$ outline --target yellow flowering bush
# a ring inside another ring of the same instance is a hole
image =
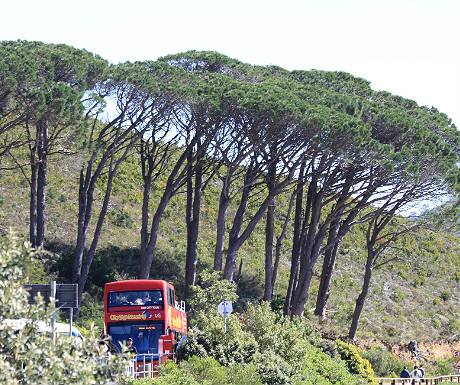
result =
[[[370,384],[378,384],[374,377],[374,371],[369,361],[361,357],[357,348],[352,344],[348,344],[340,340],[336,340],[335,343],[336,348],[342,360],[346,362],[348,366],[350,372],[359,375],[365,379],[367,379]]]

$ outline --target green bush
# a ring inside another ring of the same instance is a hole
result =
[[[441,298],[443,301],[447,301],[451,299],[452,295],[450,292],[445,290],[441,294]]]
[[[235,315],[227,316],[227,324],[226,333],[224,330],[223,318],[218,314],[208,314],[207,316],[200,319],[198,323],[200,327],[192,328],[186,340],[178,350],[178,358],[180,361],[187,360],[194,356],[202,358],[212,357],[222,365],[242,364],[252,361],[254,355],[258,350],[257,344],[252,335],[242,330],[241,325]]]
[[[201,384],[212,385],[239,385],[243,384],[248,385],[263,385],[254,365],[252,364],[243,364],[231,365],[227,367],[220,364],[214,359],[210,357],[204,358],[192,357],[191,359],[180,364],[180,368],[191,374],[196,381]]]
[[[120,227],[128,228],[132,229],[134,225],[134,221],[131,216],[126,210],[122,208],[122,209],[118,210],[114,210],[111,212],[112,218],[112,223],[117,226]]]
[[[36,305],[28,305],[26,292],[23,287],[25,266],[35,255],[28,245],[21,245],[18,238],[11,234],[0,239],[0,384],[12,385],[21,384],[59,384],[103,384],[119,375],[117,368],[121,370],[126,367],[123,357],[110,357],[108,361],[102,360],[98,357],[95,348],[97,341],[93,334],[89,337],[82,340],[71,340],[65,336],[59,336],[53,341],[52,336],[47,333],[39,332],[36,321],[42,320],[50,322],[50,312],[45,307],[42,299],[38,297]],[[5,319],[30,319],[22,330],[18,331],[2,322]]]
[[[368,360],[376,374],[380,377],[386,377],[390,373],[394,373],[398,374],[402,371],[404,367],[404,363],[400,361],[397,357],[393,356],[385,347],[375,345],[360,354],[362,358]]]
[[[203,312],[210,311],[211,313],[216,312],[219,304],[223,301],[235,302],[238,298],[234,284],[227,280],[220,280],[220,273],[216,271],[209,272],[208,270],[204,270],[200,275],[198,280],[200,285],[190,286],[191,297],[188,303],[194,308],[195,312]]]
[[[179,365],[169,362],[166,366],[159,369],[160,374],[155,378],[147,378],[136,380],[125,381],[124,384],[129,385],[226,385],[262,385],[260,378],[256,371],[255,366],[251,364],[247,365],[233,365],[229,367],[220,365],[217,361],[212,358],[204,358],[192,357],[190,360],[182,362]]]
[[[215,372],[214,377],[223,379],[218,384],[226,384],[226,372],[240,368],[244,374],[244,367],[251,376],[251,381],[260,381],[268,385],[297,384],[332,385],[350,385],[367,384],[371,380],[350,373],[346,362],[334,357],[336,349],[319,337],[309,326],[297,319],[292,321],[272,311],[268,302],[258,305],[248,304],[241,321],[234,315],[228,316],[227,333],[223,333],[223,318],[214,311],[202,311],[197,320],[197,326],[192,328],[188,337],[178,350],[181,368],[189,368],[190,363],[195,361],[196,369],[189,369],[198,383],[213,384],[212,379],[205,379],[198,368],[205,362],[215,362],[211,366]],[[246,383],[243,375],[241,383]],[[324,352],[325,347],[330,354]],[[318,344],[317,348],[311,343]]]
[[[425,285],[426,281],[425,277],[423,276],[417,276],[414,278],[413,285],[415,287],[419,287]]]

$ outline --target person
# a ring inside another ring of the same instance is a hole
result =
[[[109,342],[111,341],[111,337],[109,335],[103,334],[102,333],[101,338],[98,343],[97,349],[99,354],[103,356],[108,355],[109,351]]]
[[[407,366],[404,366],[404,368],[401,373],[400,376],[400,378],[407,379],[409,379],[411,376],[409,371],[407,370]],[[406,380],[404,380],[403,383],[406,383]]]
[[[423,368],[423,364],[420,364],[419,369],[420,375],[421,373],[421,378],[424,378],[425,376],[425,369]]]
[[[107,345],[105,341],[99,341],[97,345],[97,351],[100,356],[104,356],[108,355],[109,351],[108,345]]]
[[[411,373],[411,379],[412,377],[414,379],[414,383],[420,383],[421,373],[418,369],[418,367],[416,366],[414,366],[414,370]]]
[[[143,332],[140,332],[138,335],[139,342],[138,349],[139,352],[145,354],[149,353],[149,341],[148,339]]]
[[[144,304],[149,304],[151,303],[151,299],[149,294],[147,292],[144,297]]]
[[[138,354],[137,349],[133,344],[133,342],[132,338],[128,338],[127,343],[127,344],[126,348],[127,352],[132,353],[136,355]]]

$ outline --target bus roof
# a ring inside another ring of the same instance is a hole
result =
[[[129,290],[158,289],[164,289],[167,287],[175,288],[173,286],[164,280],[155,280],[143,279],[141,280],[130,280],[118,281],[106,283],[105,287],[106,291],[109,290],[120,290],[121,288]]]

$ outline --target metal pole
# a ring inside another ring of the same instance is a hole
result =
[[[52,335],[53,343],[55,340],[55,327],[56,317],[56,313],[55,309],[56,309],[55,305],[56,293],[56,281],[52,281],[51,284],[51,296],[50,298],[52,302],[53,306],[51,323]]]
[[[73,307],[71,307],[70,310],[70,325],[69,336],[72,336],[72,329],[73,313]]]
[[[226,322],[227,306],[227,302],[224,302],[224,333],[226,333]]]

